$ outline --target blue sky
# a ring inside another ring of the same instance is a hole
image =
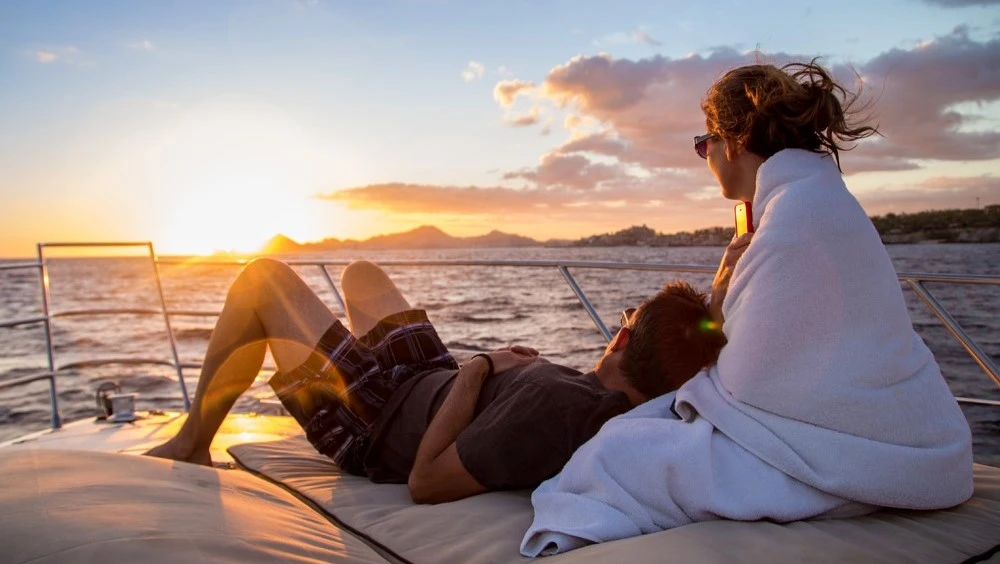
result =
[[[582,236],[642,223],[667,232],[727,224],[731,211],[686,140],[701,132],[697,99],[725,67],[754,61],[756,49],[768,60],[820,57],[843,76],[850,63],[880,95],[875,106],[888,140],[857,149],[857,168],[847,181],[870,213],[999,203],[1000,3],[916,0],[876,2],[360,2],[263,0],[239,2],[11,2],[0,5],[0,158],[2,196],[0,257],[28,254],[37,240],[150,239],[164,252],[201,252],[227,248],[249,249],[278,231],[301,240],[371,236],[430,223],[462,236],[497,228],[541,238]],[[578,151],[569,144],[584,139],[618,142],[629,149]],[[629,109],[603,105],[599,93],[611,90],[636,101]],[[508,107],[497,92],[503,83],[519,86]]]

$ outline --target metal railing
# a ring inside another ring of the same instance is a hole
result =
[[[37,262],[2,264],[0,270],[23,269],[38,269],[41,277],[43,315],[0,322],[0,328],[39,323],[44,326],[48,371],[0,383],[0,390],[26,385],[35,381],[46,380],[50,383],[50,404],[52,411],[52,429],[61,427],[55,375],[66,369],[114,364],[142,365],[147,364],[168,366],[175,369],[185,409],[190,409],[190,401],[182,370],[202,368],[200,363],[182,363],[178,355],[176,342],[170,322],[171,318],[180,316],[215,317],[219,312],[167,309],[159,272],[159,265],[191,264],[187,259],[157,257],[150,242],[135,243],[39,243]],[[57,312],[50,312],[48,272],[43,249],[51,247],[146,247],[152,264],[160,307],[152,309],[134,308],[88,309]],[[50,324],[52,319],[61,317],[121,314],[162,315],[173,360],[140,357],[92,359],[55,366]],[[555,269],[560,273],[600,333],[609,341],[613,336],[570,271],[574,269],[626,270],[680,273],[715,274],[716,267],[697,265],[579,261],[509,260],[393,260],[378,262],[383,267],[486,267]],[[1000,388],[1000,370],[988,355],[925,287],[925,283],[1000,285],[1000,276],[972,275],[947,275],[923,273],[898,273],[899,280],[907,284],[986,374]],[[347,266],[350,260],[314,260],[291,259],[283,261],[291,267],[317,267],[342,310],[346,309],[343,299],[327,268]],[[197,260],[198,266],[246,266],[247,260]],[[1000,401],[977,398],[955,397],[959,403],[1000,406]]]

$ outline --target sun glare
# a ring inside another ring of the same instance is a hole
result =
[[[173,206],[168,222],[168,231],[163,244],[166,251],[189,254],[204,254],[220,251],[247,253],[255,252],[270,238],[279,232],[292,235],[295,218],[306,218],[305,203],[301,198],[283,192],[278,184],[238,175],[225,179],[214,180],[200,193],[189,194]]]
[[[318,229],[315,210],[307,209],[324,204],[308,197],[331,171],[324,170],[324,161],[319,149],[311,144],[304,132],[280,112],[259,104],[217,103],[190,113],[160,145],[151,149],[156,165],[152,167],[161,195],[158,209],[160,228],[156,241],[159,252],[174,254],[205,254],[221,251],[253,253],[278,232],[294,238],[315,236]]]

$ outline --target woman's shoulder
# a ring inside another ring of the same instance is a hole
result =
[[[859,228],[871,228],[870,221],[857,199],[851,194],[838,171],[824,166],[825,170],[817,170],[815,174],[790,178],[784,183],[774,187],[763,195],[760,202],[755,202],[755,208],[760,210],[760,227],[766,228],[769,223],[795,232],[822,230],[836,232],[852,231]]]

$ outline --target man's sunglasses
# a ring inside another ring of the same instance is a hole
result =
[[[620,326],[626,328],[631,329],[632,318],[636,312],[636,308],[628,308],[622,311],[620,322]]]
[[[694,137],[694,148],[697,155],[703,159],[707,159],[707,144],[709,140],[717,137],[716,133],[709,133]]]

